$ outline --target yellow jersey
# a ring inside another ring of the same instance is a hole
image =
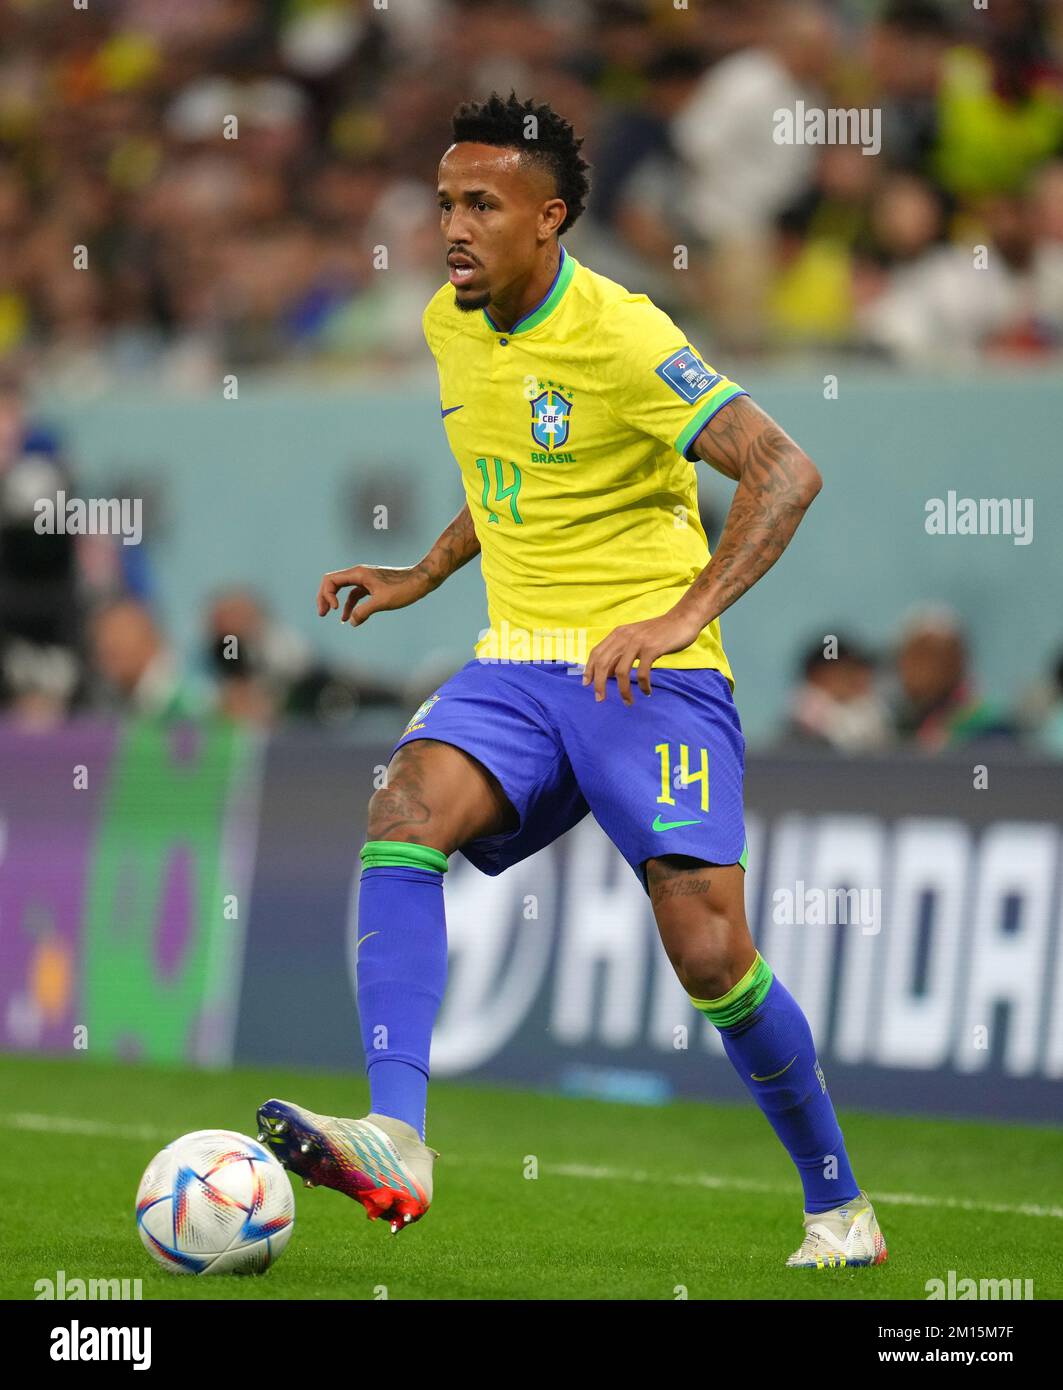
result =
[[[423,315],[425,338],[438,366],[444,428],[459,467],[481,552],[490,627],[481,634],[475,654],[483,660],[584,662],[592,647],[617,626],[661,616],[676,604],[711,558],[698,510],[693,440],[714,413],[745,391],[705,363],[670,318],[649,300],[584,267],[562,248],[557,275],[545,299],[509,330],[499,330],[485,310],[459,311],[449,282],[434,295]],[[688,648],[657,658],[655,667],[717,668],[734,684],[715,619]]]

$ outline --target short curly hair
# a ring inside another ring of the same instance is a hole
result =
[[[559,236],[570,228],[585,209],[590,187],[590,165],[579,155],[583,140],[576,137],[572,125],[546,104],[535,105],[531,98],[522,103],[513,91],[506,100],[494,91],[485,102],[466,103],[457,108],[452,117],[453,138],[456,143],[471,142],[518,149],[550,170],[555,181],[557,196],[565,202],[568,215],[558,229]]]

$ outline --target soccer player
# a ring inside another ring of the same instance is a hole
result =
[[[693,1006],[716,1025],[732,1063],[797,1167],[804,1190],[804,1240],[787,1264],[812,1267],[880,1264],[887,1251],[869,1199],[856,1183],[805,1016],[752,941],[744,911],[743,739],[718,620],[780,557],[822,482],[805,453],[733,382],[706,364],[665,312],[577,262],[559,242],[583,210],[590,180],[571,126],[547,106],[493,96],[458,109],[437,181],[449,280],[424,311],[424,334],[438,365],[443,422],[465,486],[466,504],[424,558],[407,569],[360,565],[324,575],[318,594],[319,615],[339,608],[350,625],[421,600],[479,553],[491,624],[469,662],[418,709],[394,749],[385,786],[372,796],[360,884],[357,984],[372,1110],[364,1119],[329,1118],[277,1099],[259,1108],[260,1129],[285,1164],[309,1183],[344,1191],[397,1232],[429,1208],[435,1152],[423,1143],[430,1042],[448,968],[442,879],[455,850],[492,875],[547,846],[591,811],[648,894],[666,952]],[[699,458],[738,484],[713,558],[697,511],[695,465]]]

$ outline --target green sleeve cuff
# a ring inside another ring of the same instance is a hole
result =
[[[675,441],[675,450],[692,462],[697,457],[691,451],[697,437],[705,426],[723,406],[740,396],[749,394],[735,383],[730,383],[723,391],[712,395],[702,408],[687,425]]]
[[[363,868],[398,866],[432,870],[445,873],[448,867],[447,856],[438,850],[427,846],[402,842],[380,841],[369,841],[361,848],[360,855]]]

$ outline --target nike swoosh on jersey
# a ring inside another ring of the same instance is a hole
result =
[[[459,405],[447,408],[443,407],[441,401],[441,418],[445,418],[447,415],[463,408],[463,405]]]
[[[676,821],[672,822],[662,822],[659,813],[655,818],[651,828],[658,832],[691,825],[702,823],[697,819]]]

